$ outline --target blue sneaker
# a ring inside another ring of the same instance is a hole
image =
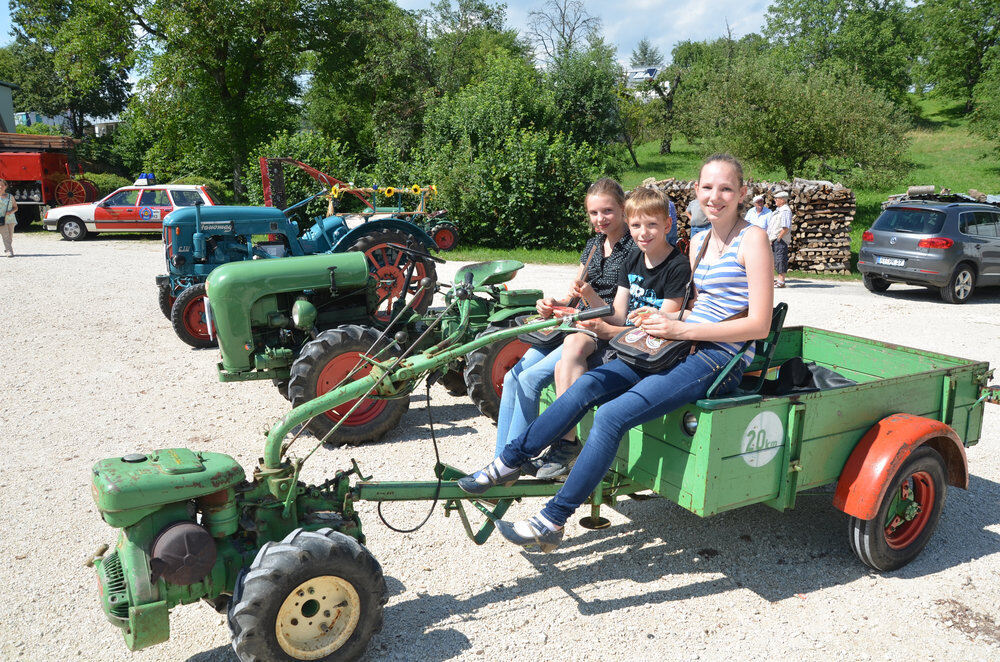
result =
[[[496,467],[494,462],[491,463],[479,471],[461,478],[457,482],[458,487],[468,494],[481,494],[489,489],[498,485],[511,486],[521,474],[521,468],[516,468],[509,473],[501,475]]]
[[[501,520],[496,521],[496,528],[505,539],[517,545],[530,549],[538,548],[542,553],[550,553],[558,547],[564,537],[564,527],[557,530],[550,529],[535,515],[529,520],[512,523]]]

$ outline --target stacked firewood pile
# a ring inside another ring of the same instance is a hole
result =
[[[741,217],[752,204],[752,197],[763,193],[767,208],[775,209],[773,194],[781,189],[789,193],[788,202],[792,210],[792,228],[789,261],[789,269],[814,272],[848,274],[850,265],[850,231],[856,208],[855,196],[851,190],[841,185],[826,181],[806,180],[797,178],[790,182],[760,182],[748,181],[746,198],[741,208]],[[689,218],[686,210],[690,201],[696,198],[695,182],[675,179],[656,180],[649,177],[642,185],[663,190],[677,207],[679,218],[679,229],[682,236],[688,236]]]

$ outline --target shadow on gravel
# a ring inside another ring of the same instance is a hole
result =
[[[933,289],[918,287],[912,287],[905,289],[896,289],[893,285],[888,291],[872,295],[903,301],[921,301],[936,302],[942,306],[945,313],[952,304],[948,304],[942,301],[937,289]],[[968,306],[1000,303],[1000,287],[977,287],[964,305]]]
[[[822,283],[814,281],[810,281],[788,278],[786,280],[786,284],[789,289],[828,289],[837,287],[837,283]]]
[[[238,659],[231,647],[227,645],[199,653],[187,659],[186,662],[238,662]]]
[[[81,253],[35,253],[37,254],[15,252],[14,260],[26,258],[47,257],[79,257]],[[11,259],[9,258],[0,258],[4,260]]]

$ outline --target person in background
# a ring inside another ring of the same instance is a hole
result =
[[[758,227],[766,231],[768,223],[768,216],[773,212],[764,205],[764,196],[758,193],[753,199],[753,207],[746,212],[745,220]]]
[[[782,288],[786,286],[785,280],[787,271],[791,228],[791,212],[788,202],[789,194],[785,191],[779,191],[774,194],[776,208],[770,215],[767,226],[768,237],[771,241],[777,278],[774,282],[775,287]]]
[[[699,232],[709,229],[709,223],[708,219],[700,205],[696,196],[688,205],[686,209],[689,219],[689,228],[691,240]]]
[[[7,189],[8,185],[6,180],[0,179],[0,234],[8,257],[14,257],[12,245],[12,240],[15,226],[17,222],[15,213],[18,208],[17,202],[12,194],[8,193]]]

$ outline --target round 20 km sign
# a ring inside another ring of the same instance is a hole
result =
[[[744,432],[742,442],[742,457],[750,466],[759,467],[766,465],[776,457],[780,451],[783,443],[784,430],[781,419],[772,411],[765,411],[756,415],[751,421]]]

